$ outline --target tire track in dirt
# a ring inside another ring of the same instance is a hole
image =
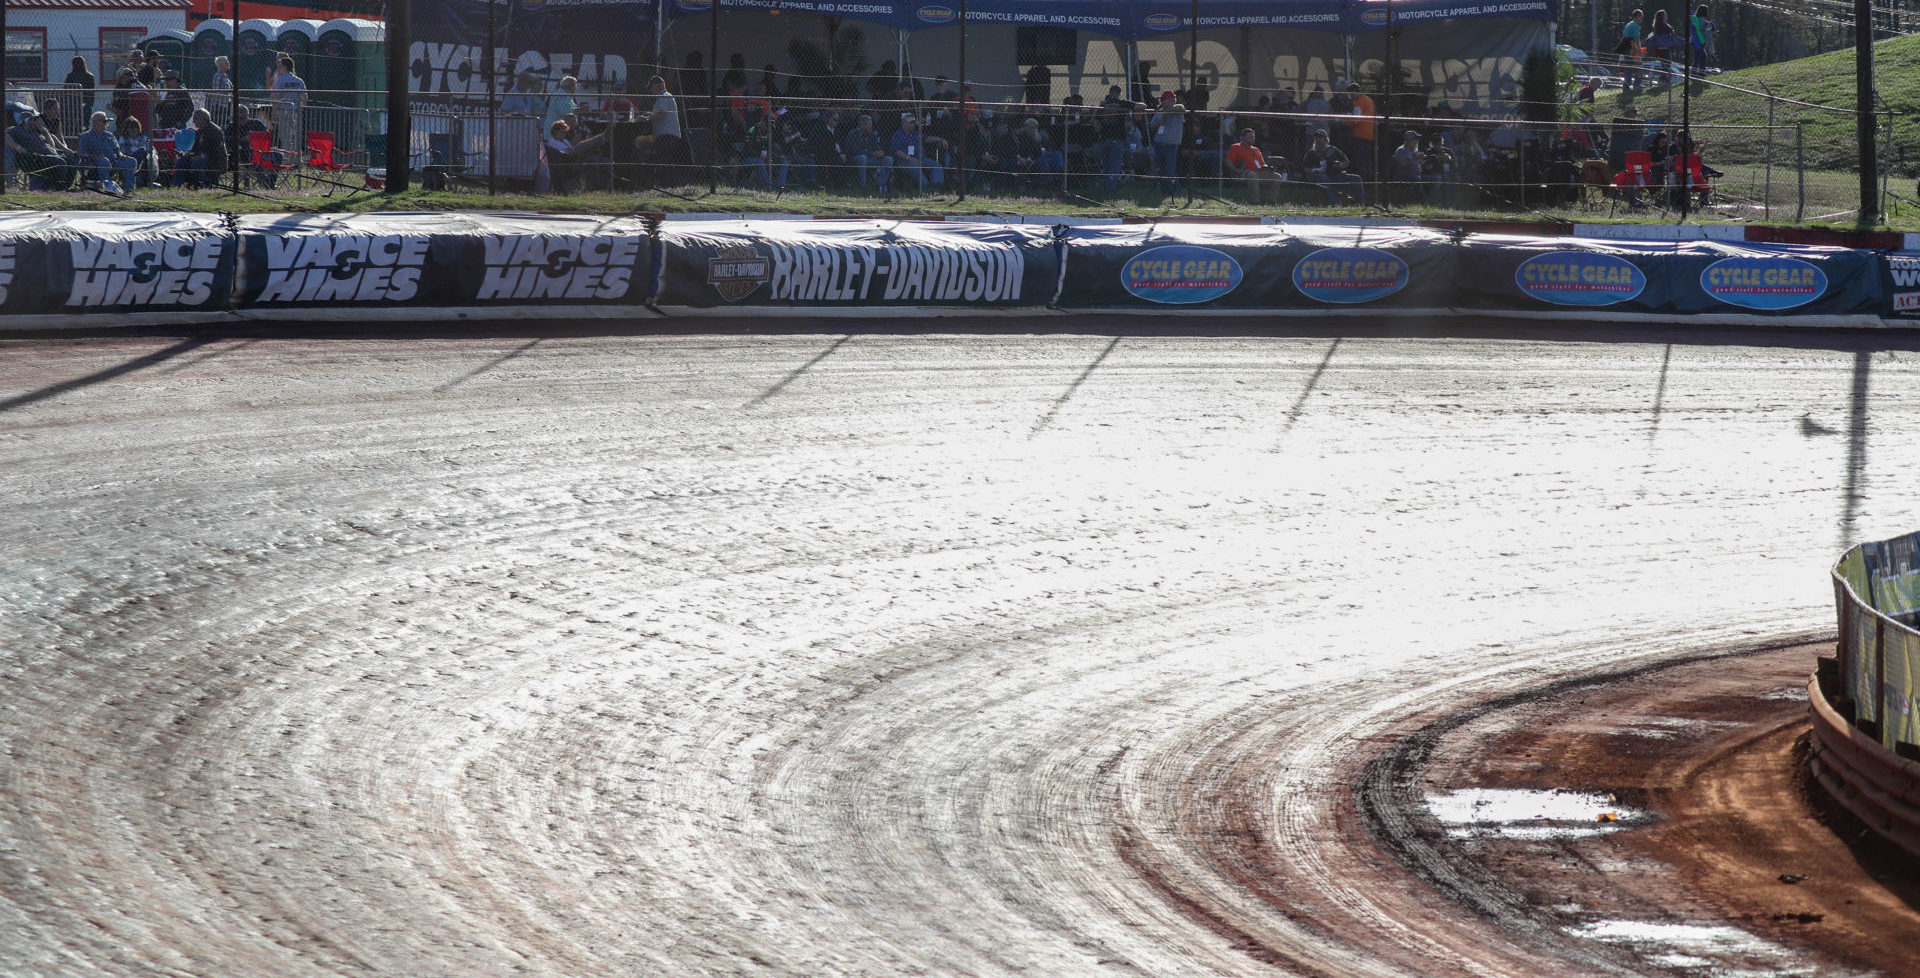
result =
[[[0,344],[0,508],[9,551],[0,590],[0,722],[0,974],[901,975],[1567,974],[1592,966],[1465,913],[1373,850],[1350,805],[1358,766],[1422,717],[1562,677],[1687,654],[1705,617],[1733,635],[1803,630],[1826,615],[1823,574],[1847,485],[1875,486],[1841,440],[1803,436],[1800,416],[1832,418],[1857,364],[1849,350],[1393,338],[1183,337],[857,336],[213,341],[191,364],[114,373],[172,340]],[[1873,459],[1912,456],[1915,406],[1904,360],[1872,387]],[[1865,493],[1856,518],[1891,525],[1910,515],[1905,498]],[[1739,588],[1705,586],[1736,565]]]

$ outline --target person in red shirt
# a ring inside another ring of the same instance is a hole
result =
[[[1277,157],[1270,161],[1256,145],[1256,133],[1250,126],[1240,131],[1239,140],[1227,149],[1225,163],[1228,171],[1246,181],[1255,203],[1278,202],[1281,184],[1286,180],[1284,172],[1286,161]]]

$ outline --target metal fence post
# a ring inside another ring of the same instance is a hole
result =
[[[1805,169],[1804,146],[1804,120],[1796,120],[1796,168],[1798,175],[1798,181],[1797,202],[1794,223],[1802,222],[1805,206]]]
[[[1768,105],[1768,122],[1765,167],[1765,187],[1763,201],[1763,215],[1770,218],[1771,204],[1771,172],[1772,168],[1775,131],[1774,127],[1775,103],[1769,96]]]

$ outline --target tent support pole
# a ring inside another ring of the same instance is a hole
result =
[[[708,156],[709,195],[717,194],[717,179],[719,152],[718,132],[721,120],[718,105],[718,47],[721,0],[711,0],[708,69]]]
[[[968,85],[967,66],[967,26],[968,12],[966,0],[959,0],[959,34],[958,73],[960,77],[960,145],[958,158],[956,162],[958,189],[956,203],[964,202],[967,196],[969,179],[968,152],[972,135],[967,92]]]

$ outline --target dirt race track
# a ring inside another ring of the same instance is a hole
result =
[[[1144,335],[1145,321],[1079,320],[1087,334],[1028,335],[961,321],[949,335],[847,334],[831,320],[779,334],[640,335],[352,336],[286,329],[244,336],[29,339],[0,342],[0,976],[656,976],[1149,975],[1458,976],[1916,974],[1900,953],[1843,953],[1868,937],[1913,949],[1914,911],[1871,852],[1822,841],[1790,781],[1797,691],[1833,615],[1827,569],[1845,545],[1916,529],[1920,337],[1673,330],[1431,335],[1379,324],[1277,335]],[[1496,821],[1483,790],[1599,791],[1605,812]]]

